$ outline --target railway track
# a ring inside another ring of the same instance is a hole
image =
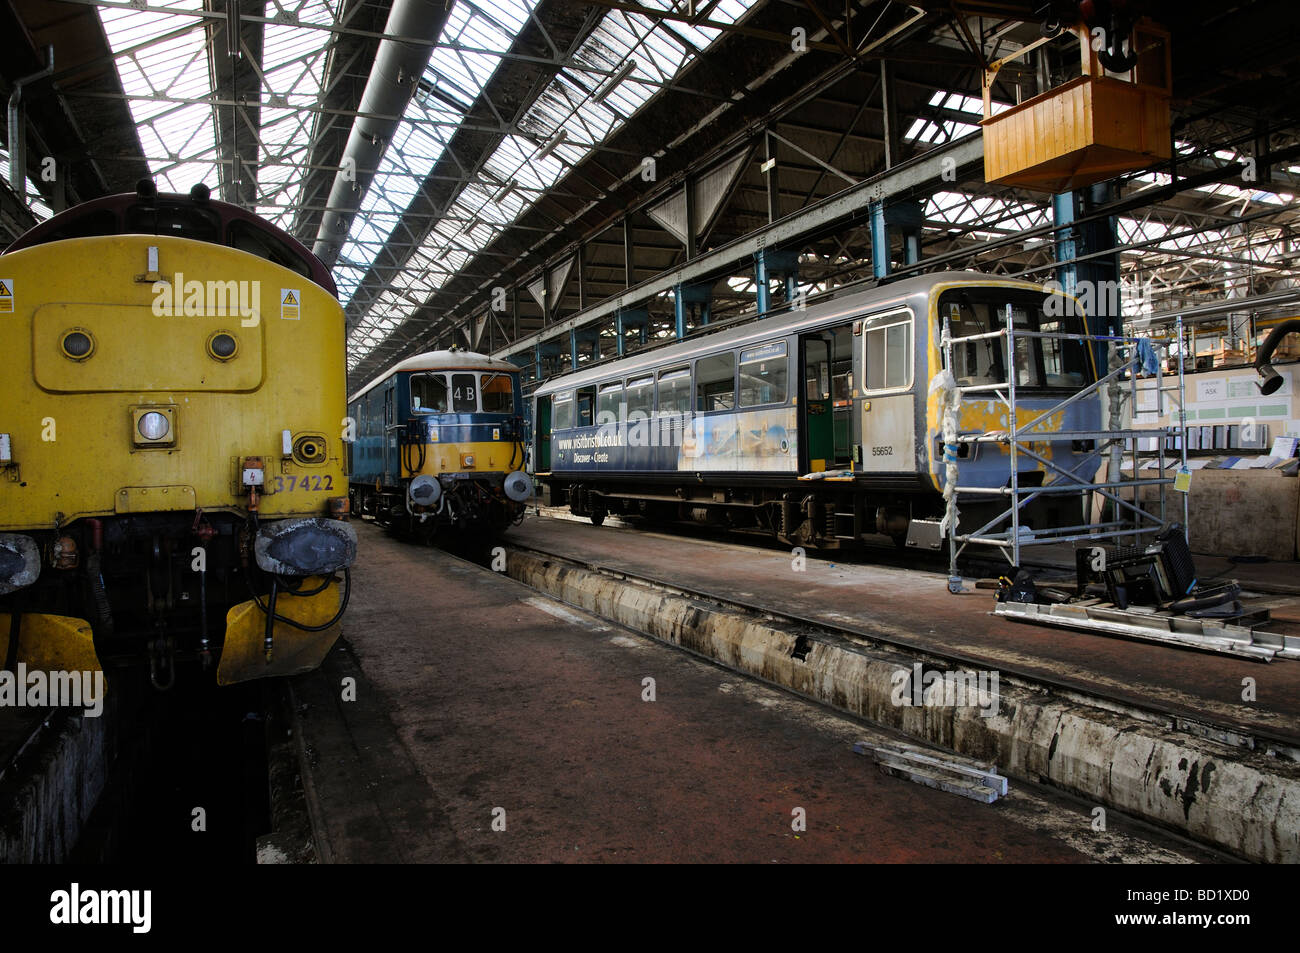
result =
[[[990,659],[935,648],[918,638],[876,623],[862,627],[797,613],[774,606],[694,586],[687,586],[658,576],[622,569],[613,569],[569,553],[506,541],[507,549],[558,562],[611,579],[627,581],[652,590],[716,607],[721,611],[746,614],[780,628],[801,633],[810,640],[841,639],[865,649],[894,650],[913,657],[929,668],[977,670],[989,667]],[[1079,680],[1056,677],[999,659],[997,665],[1004,682],[1033,691],[1048,692],[1066,701],[1104,709],[1141,721],[1169,725],[1172,729],[1253,751],[1278,751],[1300,761],[1300,727],[1295,731],[1279,730],[1220,715],[1206,717],[1206,713],[1152,699],[1139,701],[1098,690],[1098,686]]]

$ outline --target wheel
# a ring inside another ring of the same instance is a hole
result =
[[[598,527],[602,525],[607,515],[605,511],[593,511],[589,517],[592,524]]]

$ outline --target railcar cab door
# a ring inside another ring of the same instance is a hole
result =
[[[860,332],[854,338],[861,350],[862,383],[860,407],[862,450],[861,470],[865,472],[915,472],[917,468],[916,445],[916,401],[913,389],[916,360],[913,313],[906,308],[867,316],[858,325]]]
[[[852,336],[851,326],[847,324],[802,335],[800,339],[799,358],[803,383],[800,458],[799,465],[801,473],[849,468],[851,457],[853,369]]]

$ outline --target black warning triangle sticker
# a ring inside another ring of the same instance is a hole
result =
[[[298,303],[293,291],[289,289],[286,293],[282,304],[292,306],[296,306]]]
[[[5,279],[0,279],[0,297],[11,297],[12,295],[10,281]]]

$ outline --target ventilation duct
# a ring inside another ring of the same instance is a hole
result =
[[[329,196],[327,209],[323,215],[313,251],[328,267],[332,267],[347,236],[351,221],[399,124],[414,90],[427,67],[434,44],[448,17],[452,5],[442,0],[394,0],[385,29],[386,38],[380,42],[371,72]]]

